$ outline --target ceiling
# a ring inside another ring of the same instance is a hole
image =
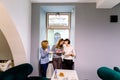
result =
[[[120,0],[31,0],[32,3],[96,3],[96,8],[104,8],[102,9],[107,8],[112,8],[118,4],[120,3]]]

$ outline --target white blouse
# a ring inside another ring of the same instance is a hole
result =
[[[70,45],[68,46],[64,46],[64,52],[65,50],[64,59],[73,60],[76,55],[74,48]],[[66,56],[70,54],[73,53],[75,55],[73,56]]]

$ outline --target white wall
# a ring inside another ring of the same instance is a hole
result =
[[[40,7],[40,15],[39,13],[40,17],[40,27],[39,25],[40,29],[40,33],[39,31],[40,36],[39,36],[40,48],[41,46],[41,42],[44,40],[46,40],[46,12],[47,11],[43,10],[44,9]]]
[[[14,23],[21,38],[24,46],[27,57],[27,61],[30,62],[30,49],[31,43],[30,45],[31,39],[31,5],[30,0],[11,0],[13,1],[9,0],[1,0],[1,4],[2,2],[3,4],[9,13],[9,14],[11,17]]]
[[[30,62],[34,68],[33,73],[32,71],[32,75],[37,76],[39,72],[38,70],[38,66],[39,60],[38,61],[39,47],[39,40],[40,34],[39,36],[40,29],[39,25],[40,27],[40,6],[38,5],[39,6],[32,7],[32,19],[31,32],[31,49]],[[34,6],[33,4],[32,6]]]
[[[75,25],[76,23],[75,36],[75,41],[77,56],[75,64],[76,68],[77,71],[79,76],[79,80],[101,80],[97,75],[97,69],[102,66],[106,66],[110,68],[112,68],[115,66],[120,66],[120,62],[119,64],[120,58],[120,20],[119,18],[118,23],[110,23],[110,15],[115,15],[113,14],[120,16],[120,5],[117,6],[112,9],[97,9],[95,8],[95,4],[77,4],[76,6],[75,13],[76,11]]]

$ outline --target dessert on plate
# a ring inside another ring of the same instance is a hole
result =
[[[64,77],[64,73],[62,72],[60,72],[59,75],[60,77]]]

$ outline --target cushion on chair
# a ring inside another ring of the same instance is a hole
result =
[[[11,67],[12,62],[13,61],[9,60],[8,61],[4,63],[0,63],[0,70],[3,71],[4,71],[12,67],[12,65]]]
[[[97,71],[98,76],[103,80],[120,80],[120,73],[116,71],[106,67],[100,67]]]

